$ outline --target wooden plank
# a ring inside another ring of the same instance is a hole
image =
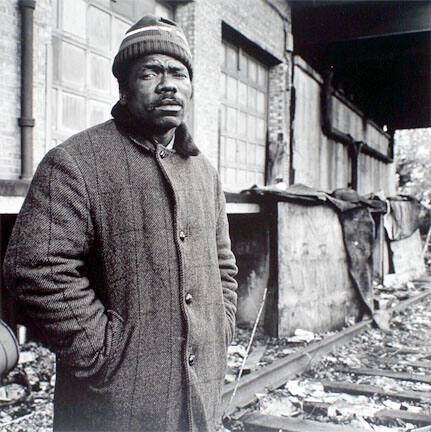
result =
[[[386,410],[382,410],[375,414],[375,418],[382,421],[399,420],[410,423],[420,425],[431,425],[431,416],[429,415],[419,413],[415,413],[404,410],[388,410],[384,409]]]
[[[241,214],[260,213],[261,211],[261,207],[259,204],[249,203],[227,203],[226,206],[226,212],[229,214]]]
[[[376,420],[384,421],[393,420],[399,419],[403,421],[419,425],[431,425],[431,416],[427,414],[417,413],[405,410],[394,410],[384,409],[379,411],[372,417]],[[304,412],[311,414],[317,415],[321,415],[326,416],[328,409],[332,404],[325,402],[311,401],[303,400],[303,408]]]
[[[397,354],[420,354],[424,356],[430,355],[431,353],[430,351],[424,351],[423,349],[415,347],[411,347],[405,346],[406,347],[396,348],[387,348],[387,351],[392,353],[392,355]]]
[[[264,201],[264,197],[256,194],[243,193],[229,192],[224,192],[225,194],[226,202],[229,203],[249,203],[262,204]]]
[[[384,359],[380,360],[384,363],[393,365],[406,366],[418,368],[430,369],[431,367],[431,360],[420,360],[416,361],[408,360],[385,359]],[[425,356],[430,354],[426,353]]]
[[[338,425],[298,419],[265,415],[258,413],[254,413],[241,418],[246,432],[270,432],[274,431],[279,432],[363,432],[363,429],[347,425]]]
[[[365,375],[386,377],[401,380],[419,382],[427,383],[431,384],[431,377],[423,375],[414,374],[402,372],[392,371],[380,369],[356,368],[358,369],[344,369],[341,371],[348,373],[353,373],[357,375]]]
[[[305,399],[302,403],[302,408],[305,413],[312,414],[315,416],[322,416],[326,417],[328,414],[328,408],[333,404],[331,403],[325,402]]]
[[[376,395],[391,398],[421,402],[431,402],[431,392],[394,391],[386,391],[379,387],[370,385],[357,384],[346,382],[329,382],[325,381],[322,382],[325,391],[329,392],[344,393],[355,395],[365,395],[369,396]]]
[[[278,251],[279,277],[279,300],[278,304],[279,322],[279,337],[289,336],[298,328],[315,332],[328,331],[343,325],[347,316],[353,316],[358,313],[357,294],[352,285],[348,270],[347,259],[341,226],[336,212],[328,206],[306,206],[289,203],[278,203],[279,219],[278,229],[279,233]]]
[[[418,229],[410,236],[401,240],[395,241],[391,241],[390,244],[396,279],[402,277],[402,279],[407,281],[421,274],[425,273],[425,265],[422,256],[422,240]]]

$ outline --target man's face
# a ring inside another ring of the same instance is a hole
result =
[[[127,105],[130,111],[141,121],[153,127],[158,131],[165,132],[179,126],[183,120],[192,94],[192,88],[191,81],[187,67],[181,62],[169,56],[161,54],[152,54],[136,59],[132,64],[129,70],[127,89]]]

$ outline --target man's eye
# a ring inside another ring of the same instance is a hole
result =
[[[142,79],[150,79],[156,76],[156,74],[157,73],[149,71],[151,72],[147,72],[141,73],[139,77]]]
[[[180,78],[187,78],[187,74],[182,72],[176,72],[174,75],[175,77]]]

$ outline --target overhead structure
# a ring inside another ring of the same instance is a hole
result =
[[[295,52],[321,73],[332,71],[334,85],[356,104],[367,116],[382,126],[387,126],[388,130],[431,127],[431,1],[349,1],[325,0],[305,1],[291,1],[294,44]]]

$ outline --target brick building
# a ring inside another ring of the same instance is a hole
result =
[[[302,28],[300,3],[307,6],[305,13],[312,12],[314,2],[289,2],[283,0],[0,0],[0,11],[3,85],[1,89],[0,154],[0,250],[3,255],[14,219],[21,206],[34,169],[47,151],[74,133],[109,118],[111,107],[118,97],[117,83],[111,73],[112,60],[126,29],[144,14],[155,14],[174,19],[184,27],[194,58],[194,93],[188,121],[197,144],[219,170],[226,191],[233,243],[240,267],[240,289],[258,299],[271,276],[271,223],[265,204],[244,198],[239,192],[256,184],[262,186],[282,180],[289,184],[299,182],[325,190],[353,186],[361,193],[380,191],[390,195],[395,189],[395,179],[391,162],[391,138],[382,129],[383,122],[374,123],[343,93],[328,85],[319,62],[313,64],[314,55],[304,61],[295,49],[297,45],[308,55],[307,46],[298,42],[292,24],[296,15]],[[321,94],[324,90],[332,102],[330,130],[322,130]],[[246,322],[254,313],[256,300],[249,304],[246,297],[241,314]],[[351,151],[355,142],[365,143],[357,153]],[[25,49],[33,53],[32,61],[25,63]],[[307,37],[298,30],[301,43]],[[32,82],[28,91],[29,76]]]
[[[233,3],[228,1],[170,2],[120,0],[40,0],[21,3],[21,11],[34,6],[33,108],[34,128],[31,154],[33,171],[48,150],[75,132],[109,118],[111,106],[118,96],[117,84],[110,71],[113,57],[126,30],[140,16],[150,13],[174,18],[185,28],[195,60],[194,99],[189,121],[192,125],[195,139],[214,164],[219,165],[225,182],[237,189],[256,183],[264,185],[267,131],[273,140],[281,133],[288,137],[288,100],[284,91],[289,78],[286,45],[291,37],[290,31],[289,10],[286,2],[254,1],[251,8],[247,1]],[[18,0],[1,0],[0,14],[3,25],[2,48],[6,54],[1,63],[6,82],[2,90],[2,111],[4,115],[1,130],[0,179],[14,182],[21,178],[21,151],[19,126],[21,83],[21,14]],[[17,211],[23,199],[8,195],[4,185],[0,192],[1,213]]]

